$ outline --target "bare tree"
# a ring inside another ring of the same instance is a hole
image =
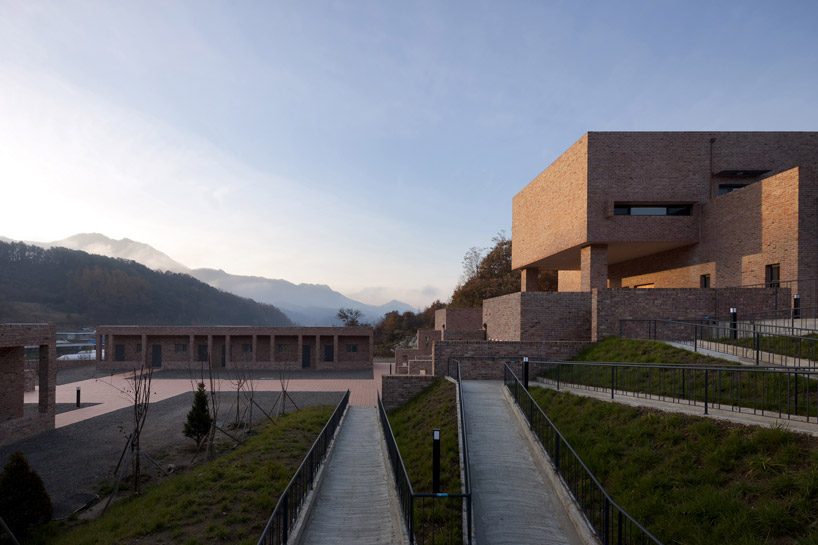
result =
[[[461,284],[465,283],[469,280],[477,276],[480,263],[482,260],[485,249],[476,247],[472,247],[466,251],[462,261],[463,270],[461,280]]]
[[[150,403],[153,367],[143,361],[139,369],[134,368],[131,380],[133,385],[130,393],[133,404],[133,428],[131,434],[131,441],[133,488],[135,494],[139,494],[140,490],[141,466],[141,447],[140,442],[141,432],[144,427]]]

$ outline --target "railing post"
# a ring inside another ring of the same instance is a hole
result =
[[[560,370],[561,366],[558,362],[557,364],[556,377],[556,387],[558,391],[560,388]]]
[[[794,373],[794,414],[798,415],[798,373],[796,370]]]
[[[685,371],[684,367],[681,371],[681,398],[684,399],[686,398],[686,392],[685,394],[686,387],[686,382]]]
[[[755,365],[760,365],[760,334],[754,331],[753,336],[754,338],[755,360]],[[755,331],[755,323],[754,325],[754,329]]]
[[[610,545],[610,504],[609,500],[606,496],[604,499],[603,506],[604,511],[603,514],[603,545]]]
[[[618,518],[617,529],[617,545],[623,545],[623,515],[621,510],[619,510],[617,520]]]
[[[707,369],[705,369],[704,386],[704,414],[708,416],[708,404],[709,396],[708,398],[709,384],[709,374]]]
[[[615,375],[616,367],[612,365],[611,370],[611,399],[614,399],[615,385]]]
[[[697,352],[698,338],[698,324],[694,324],[694,343],[693,348],[694,346],[694,352],[698,353]]]
[[[409,522],[408,526],[409,530],[409,541],[410,545],[414,545],[414,495],[410,494],[409,497],[409,510],[408,514]]]
[[[288,543],[289,527],[289,519],[288,492],[285,492],[282,503],[282,514],[283,518],[282,523],[282,543]]]

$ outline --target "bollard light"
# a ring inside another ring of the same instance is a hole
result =
[[[433,450],[432,454],[433,458],[432,474],[432,483],[433,493],[440,493],[440,429],[436,428],[433,431]]]
[[[523,357],[523,383],[525,390],[529,389],[529,357]]]
[[[795,320],[800,318],[801,309],[800,298],[800,294],[796,293],[793,298],[793,307],[792,316]]]
[[[78,409],[81,405],[81,390],[80,386],[76,386],[76,406]]]
[[[731,306],[730,311],[730,319],[731,339],[738,339],[737,330],[737,308]]]

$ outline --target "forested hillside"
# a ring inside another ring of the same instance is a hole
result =
[[[63,248],[44,249],[20,243],[0,243],[0,322],[51,322],[61,326],[93,326],[101,324],[250,325],[284,326],[291,323],[279,309],[215,289],[187,275],[167,272],[157,272],[135,262],[98,256]]]

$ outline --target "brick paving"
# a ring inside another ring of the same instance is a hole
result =
[[[89,378],[75,382],[59,384],[56,389],[56,403],[61,404],[75,404],[77,387],[81,388],[81,402],[93,405],[56,415],[56,427],[58,428],[96,417],[130,406],[131,402],[128,393],[132,385],[128,378],[129,372]],[[350,390],[350,405],[375,407],[381,384],[381,375],[390,373],[390,365],[386,363],[375,363],[371,378],[345,378],[343,374],[328,373],[324,379],[320,373],[315,373],[316,378],[294,378],[289,380],[288,391],[297,392],[321,392]],[[152,402],[157,402],[194,390],[197,379],[175,374],[169,376],[174,378],[163,378],[163,373],[157,373],[152,382]],[[281,392],[281,383],[278,378],[254,380],[254,389],[259,392]],[[235,383],[226,378],[217,382],[217,391],[235,391]],[[25,392],[25,403],[37,403],[38,391]],[[302,373],[296,377],[304,377]]]

